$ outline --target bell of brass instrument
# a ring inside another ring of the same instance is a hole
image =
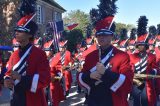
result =
[[[133,84],[138,85],[136,86],[140,86],[144,83],[138,79],[133,78],[135,79],[133,79]]]

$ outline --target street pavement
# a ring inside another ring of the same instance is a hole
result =
[[[10,90],[6,88],[2,87],[2,91],[0,95],[0,106],[11,106],[9,105],[10,97]]]
[[[61,106],[86,106],[83,104],[85,100],[84,95],[84,93],[77,94],[79,93],[75,92],[77,91],[77,87],[76,86],[72,86],[69,96],[68,95],[66,100],[61,102],[60,105]]]
[[[61,102],[60,105],[61,106],[85,106],[83,104],[85,100],[84,95],[84,93],[81,93],[79,94],[76,92],[77,88],[76,86],[72,86],[69,96],[68,95],[66,100]],[[3,88],[3,91],[0,97],[0,106],[11,106],[9,104],[10,92],[7,88]]]
[[[73,85],[72,86],[69,96],[67,96],[67,99],[61,102],[60,105],[61,106],[87,106],[83,104],[85,100],[84,95],[84,93],[77,94],[79,93],[75,92],[77,91],[77,87]],[[3,91],[0,97],[0,106],[10,106],[9,103],[9,102],[10,98],[9,100],[10,95],[9,90],[5,88],[3,88]],[[128,106],[133,106],[132,103],[132,101],[130,101],[130,105]],[[157,106],[160,106],[160,102],[159,101]]]

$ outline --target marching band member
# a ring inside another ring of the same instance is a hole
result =
[[[147,20],[146,16],[141,16],[139,19],[138,23],[138,27],[137,32],[138,38],[136,44],[136,46],[138,50],[138,52],[130,55],[130,57],[132,68],[136,74],[141,75],[141,74],[152,75],[157,75],[158,73],[158,68],[156,63],[156,59],[155,55],[151,54],[152,53],[147,53],[148,46],[147,41],[148,35],[146,29],[148,18]],[[156,96],[155,81],[153,78],[145,77],[138,77],[138,78],[134,76],[134,80],[133,81],[134,85],[133,86],[132,93],[131,93],[133,97],[133,106],[156,106]]]
[[[158,34],[156,37],[155,49],[156,61],[156,62],[158,66],[160,71],[160,35],[158,31]],[[157,96],[157,98],[158,96],[160,101],[160,95],[159,97],[160,93],[159,86],[160,85],[160,81],[157,81],[156,92]],[[156,29],[158,30],[158,28]],[[158,25],[157,24],[157,26],[158,26]],[[158,84],[158,82],[159,82],[159,83]]]
[[[155,40],[157,39],[149,39],[148,44],[149,44],[149,48],[147,52],[154,54],[155,54]]]
[[[86,46],[85,46],[81,44],[77,44],[77,52],[75,54],[74,59],[75,61],[73,62],[77,63],[74,65],[77,66],[76,71],[77,71],[76,74],[76,83],[78,79],[78,75],[81,70],[84,63],[84,57],[82,55],[85,50],[86,50]],[[77,83],[77,93],[81,93],[81,85],[80,87],[79,83]]]
[[[101,1],[99,7],[102,11],[102,6],[104,4],[109,4],[104,6],[107,8],[107,11],[103,8],[107,13],[104,17],[100,20],[96,22],[96,29],[97,31],[95,35],[99,46],[99,49],[95,50],[91,52],[86,56],[82,71],[79,75],[79,83],[83,86],[88,89],[88,106],[128,106],[127,97],[128,94],[131,90],[132,84],[133,72],[130,65],[129,55],[126,53],[117,49],[117,48],[111,45],[111,41],[113,37],[113,33],[110,29],[112,22],[113,18],[113,14],[108,14],[108,8],[110,8],[110,4],[106,3],[106,1]],[[114,1],[112,1],[112,4],[114,4]]]
[[[128,42],[129,38],[127,38],[127,30],[128,29],[124,28],[122,29],[121,30],[120,35],[119,48],[121,50],[125,52],[127,52],[127,50]]]
[[[99,58],[98,54],[98,50],[96,50],[87,55],[82,71],[79,75],[79,81],[82,85],[88,89],[89,95],[88,102],[88,106],[106,106],[106,105],[110,106],[114,106],[119,105],[126,106],[128,105],[127,100],[127,95],[130,91],[131,89],[133,73],[132,72],[129,63],[129,56],[125,53],[117,49],[110,44],[113,34],[111,31],[105,29],[101,29],[103,30],[97,31],[96,35],[98,40],[99,46],[100,44],[102,54],[101,55],[101,61],[104,61],[103,64],[99,62],[98,58]],[[102,83],[96,86],[95,82],[102,79]],[[111,65],[108,68],[107,65]],[[107,58],[107,60],[104,59]],[[115,104],[118,103],[120,104]]]
[[[134,27],[131,31],[128,44],[128,48],[127,52],[129,55],[135,53],[136,51],[135,45],[136,41],[136,29]]]
[[[67,96],[68,96],[70,88],[71,88],[72,79],[71,72],[67,70],[70,66],[70,62],[72,61],[71,57],[71,53],[67,50],[66,51],[66,47],[67,41],[60,41],[59,44],[59,48],[60,52],[56,53],[55,55],[52,59],[50,63],[51,71],[51,77],[52,83],[51,81],[50,87],[52,95],[53,103],[54,106],[59,106],[60,101],[64,100],[66,95]]]
[[[46,42],[45,42],[43,46],[43,50],[45,51],[47,58],[49,62],[50,63],[53,57],[53,50],[54,52],[53,41],[51,40]],[[46,98],[47,101],[49,106],[51,105],[52,106],[53,104],[52,98],[50,90],[50,86],[47,86],[45,90]]]
[[[44,92],[43,88],[47,86],[49,84],[50,80],[50,75],[49,70],[50,70],[48,61],[46,56],[44,52],[41,50],[32,45],[32,40],[38,27],[37,27],[36,23],[25,17],[24,17],[18,22],[15,35],[16,40],[19,44],[19,49],[14,52],[13,53],[9,59],[8,68],[4,82],[4,85],[9,88],[12,88],[14,92],[13,94],[13,98],[11,101],[11,106],[47,106],[44,94]],[[30,20],[24,28],[23,25],[26,24],[26,20],[29,20]]]
[[[149,42],[148,40],[149,45],[149,49],[146,51],[151,53],[154,54],[155,54],[155,49],[156,37],[157,31],[155,26],[150,26],[149,29]]]
[[[37,37],[33,40],[35,41],[33,42],[36,47],[41,48],[42,48],[42,38],[41,37]]]
[[[33,45],[33,39],[35,34],[38,29],[38,28],[37,24],[33,21],[32,20],[35,15],[34,13],[35,5],[35,1],[26,1],[26,0],[22,2],[22,5],[20,9],[22,18],[19,20],[15,29],[15,38],[19,45],[19,48],[11,54],[8,64],[7,72],[4,79],[4,83],[5,87],[12,89],[13,92],[11,102],[10,101],[11,106],[47,106],[47,105],[44,92],[44,88],[48,85],[49,85],[50,79],[50,72],[49,63],[45,54],[45,52],[38,48]]]

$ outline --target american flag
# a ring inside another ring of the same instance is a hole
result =
[[[64,29],[63,25],[63,21],[60,21],[56,22],[49,22],[50,27],[53,28],[53,42],[55,50],[59,51],[58,43],[60,38],[62,34],[62,32]]]

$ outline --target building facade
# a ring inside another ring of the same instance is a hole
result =
[[[63,14],[66,10],[53,0],[37,0],[37,11],[35,19],[39,27],[39,34],[43,34],[45,31],[45,30],[47,23],[53,21],[53,22],[57,22],[62,20],[62,12]]]

